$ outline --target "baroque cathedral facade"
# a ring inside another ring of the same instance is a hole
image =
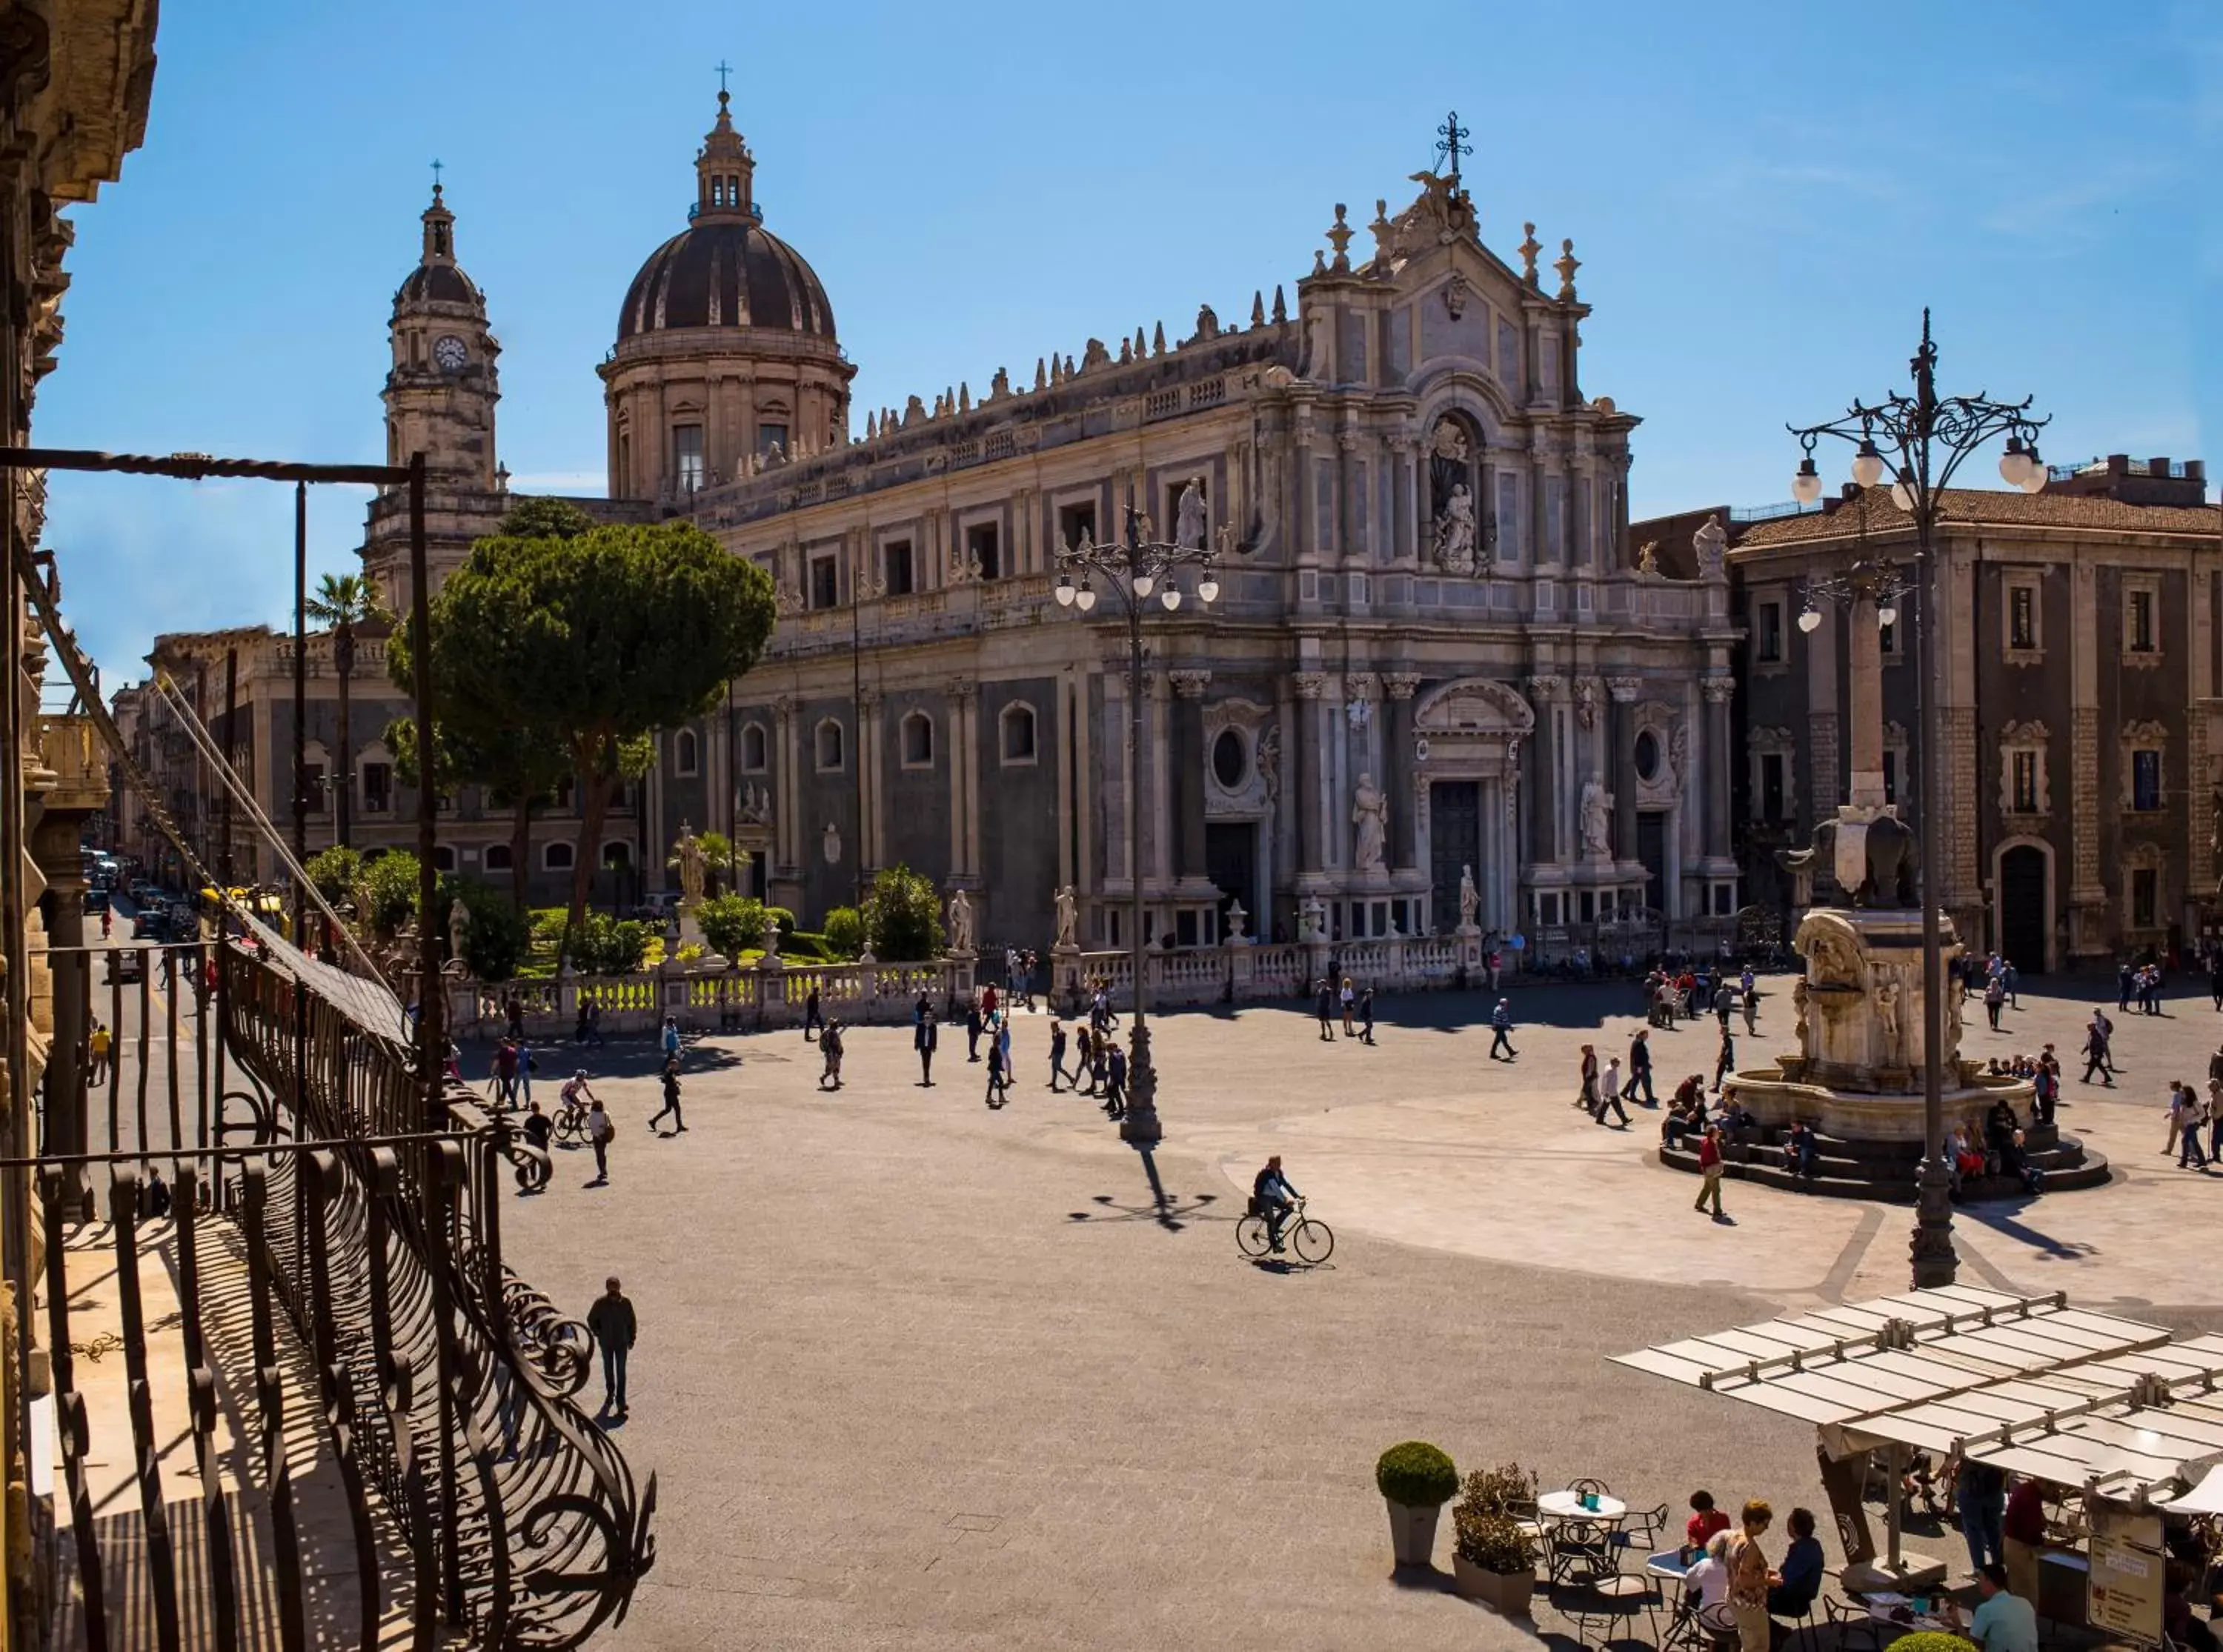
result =
[[[1485,930],[1549,935],[1646,908],[1672,921],[1725,920],[1738,903],[1726,776],[1735,626],[1717,539],[1666,573],[1628,543],[1631,415],[1586,389],[1572,243],[1545,269],[1533,225],[1508,261],[1486,246],[1461,177],[1421,173],[1411,203],[1356,229],[1341,205],[1308,273],[1226,320],[1204,307],[1185,336],[1125,336],[896,409],[859,411],[827,286],[755,204],[753,157],[721,94],[683,224],[645,261],[624,297],[603,380],[609,496],[578,503],[605,520],[686,517],[771,575],[780,613],[768,651],[710,716],[660,735],[655,771],[614,813],[605,860],[655,889],[683,824],[733,837],[743,885],[814,923],[897,862],[968,895],[986,944],[1046,945],[1057,889],[1074,889],[1085,945],[1121,945],[1133,880],[1142,880],[1152,939],[1295,936],[1298,910],[1319,903],[1342,937],[1449,931],[1470,867]],[[456,261],[454,221],[436,190],[419,266],[395,296],[387,400],[389,454],[427,453],[435,579],[514,502],[494,450],[497,349],[484,298]],[[1082,613],[1053,600],[1061,546],[1124,536],[1130,506],[1168,532],[1193,487],[1219,557],[1218,601],[1148,612],[1137,761],[1129,768],[1129,636],[1117,602]],[[443,861],[502,881],[507,823],[467,791],[442,824]],[[404,500],[373,501],[362,557],[398,612],[409,601]],[[281,792],[290,707],[277,670],[257,716],[259,792]],[[562,800],[534,834],[536,888],[568,883],[571,835]],[[352,784],[376,773],[400,845],[410,806],[375,741],[358,738]],[[358,684],[356,727],[374,736],[399,705],[375,668]],[[1127,852],[1132,810],[1143,822],[1139,864]]]

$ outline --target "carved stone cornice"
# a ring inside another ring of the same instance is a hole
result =
[[[1642,689],[1643,679],[1634,677],[1617,676],[1605,679],[1606,687],[1613,701],[1621,704],[1634,703]]]
[[[1300,672],[1292,675],[1292,682],[1297,699],[1307,700],[1317,700],[1321,697],[1326,680],[1325,672]]]
[[[1702,677],[1700,684],[1704,699],[1708,704],[1724,704],[1733,698],[1735,681],[1729,675]]]
[[[1382,679],[1391,700],[1411,700],[1423,679],[1419,673],[1385,673]]]
[[[1212,677],[1209,669],[1175,669],[1166,672],[1166,675],[1177,696],[1185,700],[1200,700]]]

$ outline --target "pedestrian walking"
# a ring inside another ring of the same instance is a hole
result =
[[[1362,990],[1359,996],[1360,1041],[1370,1046],[1375,1046],[1374,988],[1370,985]]]
[[[1511,1062],[1516,1058],[1517,1053],[1509,1044],[1509,1032],[1512,1022],[1508,999],[1500,997],[1492,1013],[1493,1041],[1489,1052],[1490,1058]]]
[[[505,998],[504,1009],[507,1033],[513,1042],[522,1044],[525,1037],[524,1019],[524,1008],[521,999],[513,991]]]
[[[676,1122],[672,1135],[686,1131],[681,1109],[680,1058],[676,1052],[667,1057],[660,1075],[664,1104],[648,1121],[652,1131],[668,1111]]]
[[[1061,1020],[1054,1020],[1049,1041],[1050,1071],[1049,1090],[1054,1095],[1060,1092],[1060,1080],[1064,1077],[1063,1063],[1067,1043],[1067,1033]]]
[[[1748,1036],[1756,1036],[1756,1018],[1759,998],[1756,989],[1752,985],[1746,985],[1741,989],[1742,1007]],[[1748,972],[1747,980],[1751,979]]]
[[[1994,973],[1985,988],[1984,1002],[1990,1028],[1994,1033],[2000,1031],[2000,1016],[2006,1002],[2006,989],[2003,977]]]
[[[1580,1047],[1578,1095],[1575,1104],[1586,1111],[1595,1111],[1597,1104],[1599,1068],[1593,1045],[1585,1042]]]
[[[614,1124],[598,1097],[590,1101],[587,1128],[597,1168],[596,1175],[589,1185],[604,1185],[608,1181],[607,1153],[608,1145],[614,1134]]]
[[[919,1013],[915,1019],[914,1047],[921,1061],[922,1073],[921,1087],[933,1087],[931,1065],[938,1043],[938,1022],[931,1008],[922,1003]]]
[[[96,1018],[88,1041],[89,1063],[87,1082],[90,1086],[98,1086],[106,1082],[112,1056],[113,1037],[109,1028]]]
[[[1356,995],[1351,979],[1346,975],[1342,980],[1338,996],[1344,1036],[1347,1039],[1355,1038],[1354,1015],[1356,1004]]]
[[[1657,1101],[1653,1084],[1653,1064],[1647,1029],[1639,1029],[1632,1038],[1628,1058],[1628,1078],[1621,1091],[1623,1100],[1636,1100],[1640,1087],[1643,1093],[1642,1098],[1646,1105],[1657,1106]]]
[[[1721,1089],[1723,1077],[1735,1071],[1735,1047],[1733,1036],[1726,1019],[1722,1023],[1719,1047],[1713,1080],[1713,1088],[1717,1091]]]
[[[1091,1046],[1091,1096],[1100,1099],[1108,1096],[1111,1079],[1110,1057],[1117,1048],[1116,1042],[1108,1033],[1099,1032],[1093,1036]],[[1124,1060],[1121,1070],[1124,1076]]]
[[[1702,1178],[1702,1187],[1693,1209],[1703,1212],[1710,1201],[1713,1215],[1717,1222],[1724,1219],[1721,1190],[1724,1170],[1722,1146],[1722,1134],[1719,1126],[1710,1124],[1702,1137],[1698,1149],[1698,1159]]]
[[[1109,1117],[1116,1121],[1123,1118],[1125,1109],[1124,1088],[1128,1072],[1126,1053],[1115,1044],[1111,1045],[1106,1059],[1106,1097],[1103,1108]]]
[[[532,1099],[532,1075],[537,1069],[537,1063],[528,1042],[521,1035],[515,1040],[518,1091],[524,1104],[529,1105]]]
[[[2104,1087],[2113,1087],[2114,1073],[2110,1060],[2108,1029],[2103,1013],[2096,1012],[2088,1024],[2084,1052],[2088,1058],[2087,1066],[2080,1082],[2089,1084],[2095,1071],[2102,1075]]]
[[[841,1069],[843,1050],[842,1023],[837,1019],[828,1021],[820,1036],[819,1044],[824,1063],[819,1084],[820,1089],[839,1090],[842,1086]]]
[[[1594,1093],[1588,1097],[1586,1109],[1595,1115],[1598,1111],[1601,1098],[1607,1093],[1621,1095],[1621,1065],[1618,1055],[1609,1057],[1602,1081]]]
[[[979,1043],[984,1027],[982,1006],[978,998],[968,998],[967,1008],[966,1027],[968,1046],[968,1063],[978,1063],[981,1058],[979,1052]]]
[[[989,1042],[986,1072],[986,1087],[984,1097],[986,1105],[992,1109],[1000,1109],[1009,1096],[1006,1075],[1006,1047],[1002,1040],[992,1034]]]
[[[1622,1097],[1617,1090],[1607,1089],[1599,1090],[1590,1113],[1594,1122],[1601,1126],[1604,1125],[1606,1110],[1609,1107],[1618,1117],[1620,1128],[1628,1128],[1630,1121]]]
[[[637,1336],[637,1319],[633,1304],[622,1293],[618,1276],[607,1278],[605,1293],[589,1309],[586,1317],[589,1330],[601,1350],[605,1391],[602,1412],[623,1416],[628,1414],[626,1377],[628,1357]]]
[[[824,1022],[822,1008],[820,987],[814,977],[806,999],[803,1030],[806,1044],[813,1042],[815,1034],[823,1029]]]
[[[1487,956],[1488,990],[1493,994],[1499,990],[1502,961],[1501,953],[1494,947]]]
[[[667,1062],[676,1061],[682,1050],[682,1036],[675,1014],[668,1014],[664,1018],[660,1035],[662,1052]]]
[[[1329,979],[1324,976],[1319,981],[1315,996],[1315,1011],[1319,1028],[1319,1038],[1325,1041],[1333,1041],[1335,1036],[1332,1023],[1334,1010],[1334,994]]]

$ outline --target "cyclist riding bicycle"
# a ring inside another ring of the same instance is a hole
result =
[[[1254,1179],[1252,1201],[1255,1211],[1267,1221],[1270,1249],[1276,1253],[1283,1250],[1282,1229],[1289,1213],[1300,1197],[1282,1171],[1281,1155],[1272,1155]]]
[[[559,1097],[564,1111],[562,1122],[572,1126],[583,1126],[586,1119],[588,1104],[596,1100],[587,1084],[587,1072],[579,1069],[560,1089]]]

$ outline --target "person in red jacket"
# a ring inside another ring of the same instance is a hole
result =
[[[1695,1209],[1704,1211],[1710,1201],[1716,1221],[1725,1220],[1721,1195],[1721,1186],[1724,1173],[1721,1130],[1718,1126],[1710,1124],[1699,1144],[1698,1162],[1703,1180],[1699,1196],[1694,1205]]]

